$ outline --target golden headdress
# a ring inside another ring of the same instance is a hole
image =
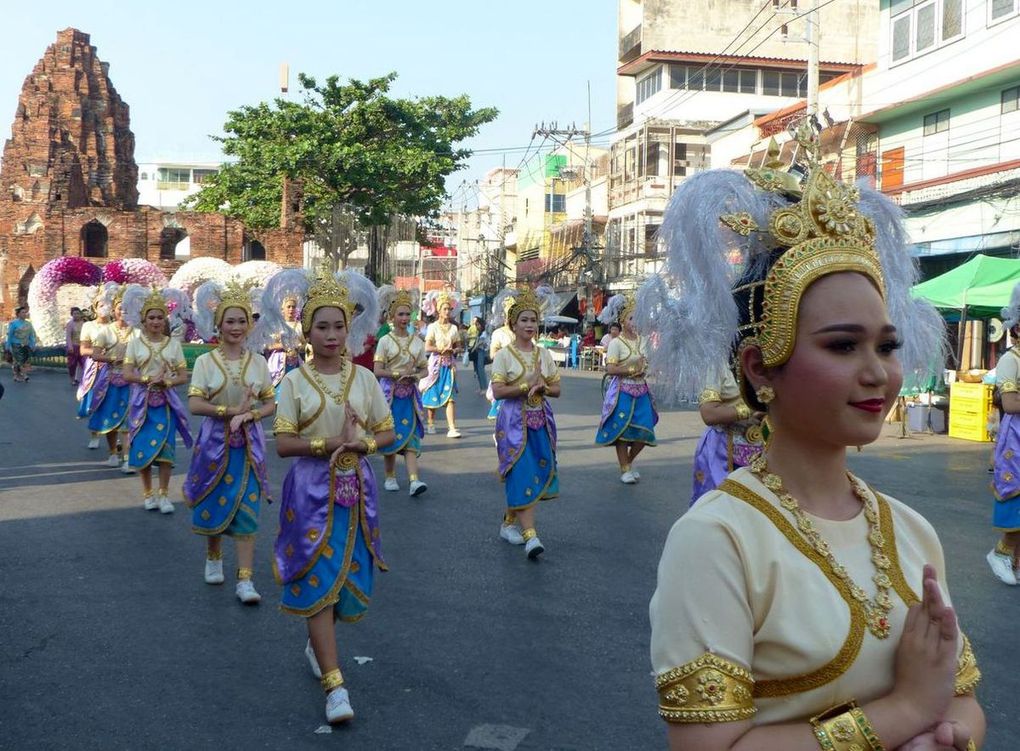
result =
[[[516,322],[520,315],[525,311],[534,311],[540,318],[544,304],[535,291],[529,288],[525,288],[512,298],[513,302],[509,307],[507,317],[507,323],[511,328]]]
[[[451,311],[457,307],[458,301],[450,292],[443,290],[436,297],[436,313],[445,305],[450,307]]]
[[[165,316],[169,315],[169,311],[167,303],[162,291],[156,287],[152,287],[147,297],[144,298],[141,307],[140,316],[143,321],[149,312],[153,310],[161,311]]]
[[[881,262],[875,247],[875,226],[859,209],[860,194],[857,188],[833,179],[818,162],[812,140],[800,133],[801,142],[807,153],[808,174],[802,186],[789,179],[794,176],[771,168],[746,171],[747,178],[762,190],[800,197],[798,202],[777,209],[769,216],[767,230],[760,228],[749,213],[724,214],[720,218],[723,224],[744,237],[754,233],[768,233],[767,244],[782,253],[771,265],[765,277],[734,287],[734,294],[746,298],[748,316],[739,330],[744,342],[760,346],[765,366],[772,367],[784,363],[793,352],[799,304],[802,296],[811,283],[825,275],[845,271],[859,272],[870,279],[885,298],[885,281]]]
[[[387,308],[387,316],[391,321],[395,317],[397,309],[402,306],[406,306],[413,312],[415,308],[415,304],[409,291],[405,289],[398,289],[395,293]]]
[[[219,326],[227,309],[232,307],[239,308],[245,311],[250,326],[253,321],[251,294],[248,288],[235,280],[229,280],[222,288],[220,298],[215,310],[214,317],[215,326]]]
[[[350,297],[347,287],[338,281],[328,269],[322,269],[309,287],[307,296],[301,315],[303,333],[307,336],[310,332],[314,315],[317,310],[324,307],[335,307],[341,309],[344,313],[347,326],[351,325],[355,310],[355,303]]]

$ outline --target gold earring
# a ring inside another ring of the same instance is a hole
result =
[[[756,397],[759,402],[765,405],[767,405],[773,401],[775,397],[774,389],[770,386],[766,385],[762,385],[757,388],[755,392]]]

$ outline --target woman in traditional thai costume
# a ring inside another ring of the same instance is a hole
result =
[[[128,449],[128,417],[130,393],[130,386],[123,376],[123,363],[129,341],[137,334],[136,330],[124,320],[122,304],[127,287],[108,283],[103,290],[104,300],[109,302],[113,320],[107,325],[95,327],[92,332],[91,357],[96,362],[98,370],[92,389],[91,413],[89,419],[89,428],[93,433],[106,436],[109,452],[107,466],[120,468],[124,474],[133,474],[136,470],[129,464]],[[122,457],[118,451],[118,444],[124,452]]]
[[[876,440],[905,378],[924,380],[933,354],[941,351],[943,323],[932,307],[909,296],[917,271],[906,250],[899,208],[878,192],[846,186],[832,179],[815,157],[813,134],[798,134],[808,162],[804,180],[772,163],[762,170],[704,172],[687,179],[671,199],[662,230],[668,249],[663,276],[642,289],[639,322],[658,322],[652,369],[680,394],[697,393],[706,374],[733,355],[742,396],[751,409],[765,412],[766,450],[698,501],[671,529],[659,566],[657,590],[651,602],[651,658],[671,749],[714,751],[749,748],[785,750],[972,749],[982,744],[986,722],[972,691],[981,675],[947,598],[942,547],[931,525],[905,504],[877,493],[847,471],[846,449]]]
[[[275,543],[274,567],[277,580],[283,585],[282,610],[307,618],[309,637],[306,655],[326,694],[326,717],[329,722],[347,721],[354,716],[338,665],[334,620],[356,621],[365,614],[373,589],[373,568],[386,569],[381,548],[376,481],[367,456],[392,443],[395,437],[389,405],[373,373],[350,362],[345,351],[359,353],[376,325],[379,310],[374,287],[365,277],[350,271],[311,280],[303,270],[286,270],[273,277],[267,285],[260,324],[275,313],[272,305],[281,290],[297,290],[302,303],[302,329],[314,352],[312,360],[283,377],[274,428],[280,457],[296,457],[283,483],[279,534]]]
[[[15,319],[11,321],[7,328],[6,348],[12,355],[13,382],[27,382],[29,378],[28,374],[31,369],[29,359],[37,344],[34,328],[28,318],[29,311],[27,306],[20,306],[15,309]]]
[[[82,375],[76,393],[77,403],[76,416],[80,419],[88,418],[92,412],[94,388],[101,368],[108,366],[99,364],[92,358],[93,344],[98,329],[108,324],[111,311],[109,303],[102,300],[103,292],[101,287],[92,304],[93,319],[85,321],[82,327],[80,339],[80,351],[82,358]],[[90,430],[90,439],[87,445],[88,449],[97,449],[99,445],[99,433]]]
[[[596,445],[614,446],[620,470],[620,480],[625,484],[636,484],[640,479],[640,473],[633,468],[634,460],[646,446],[656,446],[654,427],[659,420],[646,379],[648,340],[637,333],[633,318],[635,303],[633,296],[623,294],[612,296],[598,318],[606,325],[616,321],[621,325],[622,334],[611,341],[606,353],[606,371],[608,379],[600,423],[595,436]]]
[[[513,343],[515,337],[508,320],[509,309],[515,303],[515,290],[506,288],[496,295],[493,306],[493,328],[490,339],[489,348],[489,359],[494,362],[498,352]],[[490,409],[487,416],[489,420],[497,420],[500,402],[494,397],[491,380],[486,391],[486,396],[490,403]]]
[[[535,559],[545,551],[536,531],[535,506],[538,502],[555,498],[559,491],[556,455],[557,431],[552,409],[548,399],[560,396],[561,388],[558,368],[550,353],[534,341],[545,303],[530,288],[517,293],[506,317],[515,334],[515,341],[498,352],[493,362],[491,383],[495,397],[502,401],[496,423],[496,442],[499,472],[504,484],[507,509],[500,531],[500,537],[512,544],[524,544],[528,559]]]
[[[421,339],[408,329],[412,311],[417,307],[410,291],[397,289],[390,285],[384,285],[378,292],[380,308],[387,312],[390,328],[377,342],[374,359],[374,371],[390,407],[394,422],[395,441],[381,451],[384,458],[385,477],[384,488],[388,491],[398,491],[400,487],[396,475],[397,455],[403,455],[408,473],[409,495],[413,497],[426,492],[427,486],[418,475],[418,460],[421,450],[421,440],[424,436],[424,410],[417,384],[427,367],[424,345]]]
[[[995,368],[996,390],[1002,415],[996,440],[993,462],[993,490],[995,497],[993,512],[993,525],[1002,536],[986,557],[993,572],[1004,583],[1016,586],[1020,581],[1020,470],[1020,384],[1020,344],[1015,344],[999,358]],[[1012,333],[1015,340],[1020,340],[1020,283],[1014,287],[1009,306],[1002,309],[1001,314],[1005,325]]]
[[[222,535],[234,538],[237,561],[236,595],[243,604],[256,604],[262,599],[253,582],[254,552],[262,500],[271,501],[262,420],[275,412],[275,393],[266,360],[263,356],[245,348],[253,323],[253,305],[250,292],[236,284],[207,281],[195,291],[195,322],[199,334],[205,341],[217,337],[219,348],[199,356],[195,363],[188,392],[190,412],[203,418],[182,492],[192,511],[192,531],[206,538],[205,583],[216,585],[224,583]]]
[[[304,358],[305,342],[298,317],[298,301],[295,296],[290,295],[282,301],[281,311],[283,315],[284,329],[276,335],[267,350],[269,368],[273,381],[275,393],[279,394],[279,385],[286,374],[300,366]]]
[[[427,375],[419,382],[418,387],[422,394],[422,402],[427,411],[427,433],[435,434],[435,411],[445,406],[448,427],[447,438],[460,438],[461,434],[456,425],[455,400],[457,394],[456,371],[456,358],[461,349],[461,341],[459,329],[452,319],[454,312],[458,307],[458,300],[449,292],[430,292],[423,307],[431,315],[433,311],[437,318],[426,330],[425,351],[429,354]]]
[[[146,510],[158,510],[164,514],[174,513],[174,506],[168,496],[170,479],[175,460],[176,435],[180,435],[186,447],[192,446],[187,410],[174,388],[188,381],[187,365],[180,342],[164,334],[169,318],[168,303],[171,298],[176,302],[175,314],[184,315],[188,303],[185,294],[175,289],[152,289],[131,285],[123,297],[123,317],[130,324],[140,323],[141,332],[129,341],[123,361],[123,379],[131,385],[128,424],[130,430],[129,449],[129,466],[140,472],[143,489],[143,505]],[[152,465],[158,465],[158,493],[154,493],[152,482]]]
[[[694,457],[692,505],[703,495],[718,486],[731,471],[749,464],[751,460],[762,448],[760,420],[764,413],[752,412],[741,397],[739,388],[733,374],[728,367],[716,368],[718,375],[710,382],[706,383],[699,396],[699,413],[706,427],[695,451]]]

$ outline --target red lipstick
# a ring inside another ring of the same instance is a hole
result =
[[[865,411],[873,413],[881,413],[885,407],[885,399],[871,399],[858,402],[851,403],[852,406]]]

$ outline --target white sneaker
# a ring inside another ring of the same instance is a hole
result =
[[[236,595],[241,602],[245,604],[258,604],[261,600],[261,595],[258,593],[250,579],[244,579],[237,582],[236,589]]]
[[[173,503],[168,498],[165,494],[160,494],[158,497],[158,501],[159,509],[162,514],[172,514],[175,510]]]
[[[348,691],[343,687],[339,687],[328,693],[326,701],[326,718],[328,723],[338,723],[348,721],[354,718],[354,713],[349,700]]]
[[[633,477],[636,481],[640,481],[641,477],[641,476],[638,470],[631,469],[631,473]]]
[[[455,439],[460,438],[462,435],[460,431],[455,428],[450,428],[446,434],[448,438]]]
[[[106,462],[106,466],[113,468],[119,468],[122,464],[121,460],[119,456],[115,454],[111,454],[108,458]]]
[[[1017,578],[1013,570],[1011,557],[1007,555],[1000,553],[994,549],[986,555],[986,559],[996,577],[1006,584],[1014,586],[1018,584]]]
[[[637,483],[637,480],[632,471],[627,471],[622,473],[620,477],[621,482],[628,485]]]
[[[411,497],[415,497],[424,493],[427,489],[427,484],[419,480],[415,480],[410,483],[409,494]]]
[[[131,474],[136,474],[137,470],[129,465],[128,460],[124,460],[120,466],[120,470],[122,474],[130,475]]]
[[[525,543],[520,527],[516,524],[511,524],[503,523],[500,528],[499,537],[512,545],[521,545]]]
[[[399,491],[400,489],[399,483],[395,477],[385,477],[384,488],[387,491]]]
[[[87,448],[91,450],[98,449],[99,445],[99,437],[92,437],[87,444]]]
[[[220,584],[224,583],[223,564],[222,559],[214,560],[207,559],[205,563],[205,568],[204,579],[207,584]]]
[[[322,675],[313,649],[309,639],[305,648],[305,655],[310,665],[311,671],[316,679],[321,679]]]
[[[544,552],[544,547],[537,535],[526,541],[525,546],[525,551],[529,559],[534,560]]]
[[[159,502],[157,497],[154,493],[144,497],[143,505],[145,510],[149,511],[159,509]]]
[[[426,429],[426,434],[433,435],[437,432],[434,424],[427,424]]]

